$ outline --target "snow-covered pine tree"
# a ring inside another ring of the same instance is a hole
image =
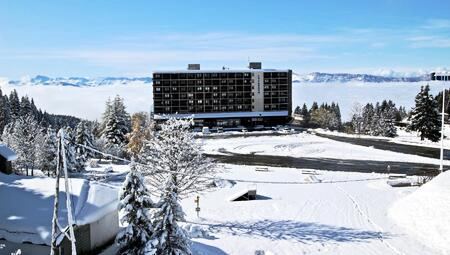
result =
[[[154,213],[152,218],[154,227],[153,230],[152,243],[157,244],[157,255],[187,255],[192,254],[190,246],[191,246],[191,242],[185,230],[178,225],[178,222],[184,221],[184,213],[181,206],[178,201],[179,200],[177,188],[175,184],[178,177],[172,173],[167,175],[167,180],[164,186],[164,190],[161,195],[158,205],[159,210]]]
[[[75,146],[77,169],[84,169],[84,166],[88,159],[92,158],[93,157],[93,153],[89,150],[84,147],[77,145],[81,145],[87,146],[92,148],[93,146],[93,141],[92,134],[90,131],[89,127],[86,122],[87,121],[82,121],[77,125],[76,132],[75,143],[78,144]]]
[[[310,113],[308,110],[307,105],[304,103],[300,112],[301,116],[302,114],[303,120],[303,124],[306,128],[309,125],[310,119],[311,118]]]
[[[371,134],[373,129],[373,120],[375,113],[373,105],[370,103],[369,103],[365,105],[362,111],[362,128],[361,126],[362,133],[367,134]]]
[[[193,192],[199,192],[209,188],[211,182],[210,178],[215,174],[216,168],[211,159],[205,157],[202,152],[201,144],[194,138],[194,134],[190,130],[192,120],[170,118],[164,123],[160,125],[161,130],[156,135],[150,139],[145,141],[138,158],[141,162],[150,166],[142,169],[143,174],[150,177],[146,179],[152,188],[151,192],[156,192],[167,182],[167,170],[177,174],[174,185],[177,187],[178,196],[182,197]]]
[[[42,142],[39,146],[37,151],[38,159],[38,166],[44,174],[47,174],[47,176],[54,176],[56,171],[57,157],[57,144],[56,135],[55,131],[51,128],[47,128],[46,132],[43,137]]]
[[[34,169],[36,165],[37,161],[37,156],[36,151],[38,140],[37,138],[39,137],[41,132],[40,128],[35,120],[30,114],[26,116],[21,116],[15,119],[13,123],[8,124],[5,128],[2,138],[3,141],[15,151],[18,157],[13,163],[17,171],[25,170],[27,176],[29,174],[29,170],[31,170],[31,174],[34,175]]]
[[[20,116],[24,116],[29,115],[35,117],[35,116],[32,111],[31,103],[28,97],[26,96],[21,98],[20,107]]]
[[[67,170],[71,172],[76,172],[81,171],[84,169],[84,165],[82,166],[83,165],[77,163],[75,141],[74,132],[71,127],[66,127],[64,132],[65,138],[64,143],[65,141],[66,162],[67,166]],[[61,139],[58,136],[57,139]],[[58,134],[59,136],[59,131]]]
[[[8,98],[7,96],[3,96],[1,89],[0,90],[0,134],[2,134],[4,128],[9,122],[10,117],[9,110],[9,105]]]
[[[113,102],[107,102],[107,108],[104,115],[104,128],[102,132],[102,136],[106,139],[107,143],[105,148],[109,153],[117,155],[121,154],[122,150],[126,143],[126,135],[130,130],[130,118],[128,113],[126,112],[125,107],[123,100],[120,96],[116,96]]]
[[[153,225],[149,216],[149,211],[154,206],[147,189],[145,186],[144,181],[140,173],[136,171],[135,165],[132,163],[130,167],[130,171],[127,176],[119,195],[119,207],[120,223],[126,227],[118,233],[116,237],[116,242],[120,249],[119,254],[124,255],[147,255],[156,254],[156,249],[153,247],[156,246],[156,242],[151,242],[151,237],[153,233]]]
[[[440,140],[440,136],[441,122],[437,106],[437,102],[435,98],[434,99],[430,93],[429,95],[429,85],[424,86],[426,87],[421,86],[421,91],[417,95],[415,101],[415,106],[412,110],[411,117],[411,122],[408,128],[411,130],[419,132],[421,140],[428,139],[431,141],[436,142]]]
[[[394,118],[392,115],[393,114],[388,112],[391,110],[387,110],[383,112],[382,112],[380,120],[380,125],[382,129],[382,131],[381,135],[385,137],[393,137],[397,136],[397,130],[394,124],[395,119]]]
[[[13,119],[18,118],[16,117],[20,116],[20,103],[17,91],[15,89],[10,93],[9,98],[10,114]]]

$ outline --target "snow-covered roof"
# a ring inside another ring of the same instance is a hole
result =
[[[2,204],[0,212],[0,237],[12,242],[20,243],[25,241],[37,244],[43,244],[50,245],[51,241],[51,235],[53,211],[55,182],[55,178],[8,175],[0,174],[0,200]],[[82,179],[70,179],[70,184],[72,192],[72,200],[75,222],[78,226],[94,222],[109,213],[117,209],[118,201],[118,189],[104,183],[92,182]],[[59,213],[59,221],[62,227],[67,227],[67,214],[66,199],[64,185],[64,179],[60,179]]]
[[[287,72],[291,70],[289,69],[241,69],[231,70],[225,69],[227,70],[160,70],[152,72],[154,73],[225,73],[244,72]]]
[[[16,160],[17,158],[17,156],[15,152],[5,145],[4,144],[0,144],[0,155],[5,158],[5,159],[9,161]]]
[[[154,115],[155,119],[168,119],[169,117],[180,118],[192,118],[196,119],[217,118],[225,118],[248,117],[265,117],[284,116],[288,116],[288,111],[272,111],[268,112],[234,112],[212,113],[207,113],[185,114],[156,114]]]

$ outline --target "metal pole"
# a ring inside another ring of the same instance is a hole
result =
[[[443,171],[443,159],[444,141],[444,123],[445,117],[444,119],[445,113],[445,93],[446,89],[445,88],[445,84],[447,80],[447,75],[444,75],[443,89],[442,106],[442,113],[441,122],[442,120],[441,127],[441,139],[440,158],[440,169],[439,169],[442,174]]]

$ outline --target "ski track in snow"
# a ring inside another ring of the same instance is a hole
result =
[[[340,186],[335,183],[332,184],[338,189],[353,203],[354,207],[359,215],[363,218],[373,227],[378,231],[381,233],[385,230],[377,224],[369,217],[367,213],[366,213],[361,209],[361,205],[357,202],[356,198],[354,197],[344,189]],[[402,255],[406,255],[404,253],[400,251],[387,241],[383,238],[382,233],[378,238],[385,246],[391,250],[396,254]]]

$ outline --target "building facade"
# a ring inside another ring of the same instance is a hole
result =
[[[292,110],[292,70],[260,69],[261,63],[253,63],[250,70],[222,70],[206,71],[200,70],[199,65],[190,65],[189,70],[177,71],[162,71],[153,73],[153,87],[154,113],[156,119],[165,119],[169,117],[193,117],[197,126],[220,126],[227,127],[284,124],[289,120]]]

